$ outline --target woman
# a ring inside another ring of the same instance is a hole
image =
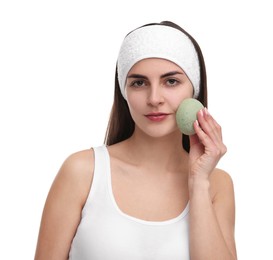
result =
[[[233,184],[230,176],[225,172],[215,167],[226,151],[222,138],[221,128],[205,108],[199,111],[194,126],[196,134],[189,136],[182,135],[176,124],[175,113],[180,103],[186,98],[193,97],[201,101],[207,108],[206,73],[201,51],[195,40],[186,32],[174,23],[163,22],[158,24],[149,24],[136,29],[125,37],[118,56],[116,77],[114,102],[104,145],[73,154],[65,160],[51,188],[44,209],[35,259],[70,259],[74,260],[97,259],[139,260],[146,259],[191,260],[236,259],[234,232],[235,213]]]

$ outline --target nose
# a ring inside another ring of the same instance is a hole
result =
[[[147,103],[152,106],[157,106],[164,103],[164,97],[163,92],[160,86],[156,84],[152,85],[151,84],[149,91],[147,99]]]

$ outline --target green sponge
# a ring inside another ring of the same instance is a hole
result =
[[[176,114],[176,121],[179,128],[182,133],[186,135],[191,135],[195,134],[195,130],[194,129],[193,124],[197,118],[197,114],[200,109],[205,108],[204,107],[202,103],[196,99],[192,98],[188,98],[183,100],[179,106],[177,111]]]

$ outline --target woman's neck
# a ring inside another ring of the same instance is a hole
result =
[[[188,160],[188,153],[183,149],[182,144],[182,134],[178,132],[162,137],[152,137],[139,133],[134,133],[130,138],[125,141],[125,144],[130,152],[128,155],[135,163],[144,166],[155,169],[155,168],[160,169],[163,171],[177,171],[178,168],[181,168],[181,165],[186,165]]]

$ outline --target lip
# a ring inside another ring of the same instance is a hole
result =
[[[169,114],[168,113],[158,112],[156,113],[150,113],[145,115],[148,119],[155,122],[159,122],[162,121],[167,118]]]

